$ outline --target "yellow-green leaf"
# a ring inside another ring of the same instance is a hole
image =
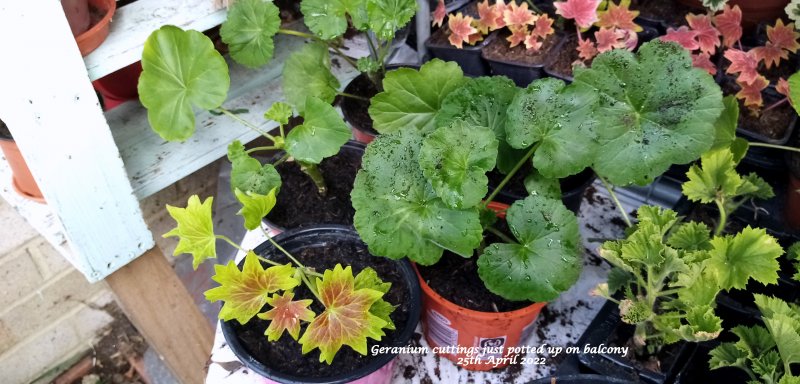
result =
[[[166,233],[162,237],[179,237],[179,242],[172,255],[176,256],[185,253],[190,253],[193,257],[193,266],[196,270],[200,263],[209,258],[216,258],[216,238],[213,229],[212,213],[213,197],[209,197],[202,203],[196,194],[189,198],[186,209],[167,205],[167,209],[169,213],[177,223],[177,227]]]
[[[278,266],[274,266],[264,269],[255,253],[251,251],[246,254],[243,270],[239,270],[235,263],[231,261],[226,265],[215,265],[215,275],[211,278],[221,285],[205,292],[206,299],[212,302],[223,300],[224,304],[219,314],[219,318],[226,321],[235,319],[244,324],[261,311],[269,298],[269,294],[283,290],[290,290],[300,284],[294,277],[295,269],[289,264]]]
[[[386,327],[386,322],[370,312],[371,306],[383,296],[382,291],[366,288],[356,289],[351,266],[344,268],[338,263],[332,270],[326,270],[322,279],[318,279],[316,284],[321,301],[326,308],[308,327],[299,341],[304,354],[318,348],[320,349],[320,362],[332,363],[334,356],[343,345],[347,345],[357,352],[363,355],[367,355],[367,338],[380,340],[383,334],[382,328]]]
[[[276,192],[277,188],[273,188],[267,195],[262,195],[252,192],[242,192],[238,187],[235,191],[236,199],[242,204],[242,208],[236,213],[244,217],[244,225],[246,229],[253,230],[259,227],[263,218],[270,213],[276,203]]]

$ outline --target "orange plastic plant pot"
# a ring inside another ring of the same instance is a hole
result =
[[[546,303],[535,303],[524,308],[507,312],[484,312],[467,309],[449,301],[434,291],[421,276],[415,264],[414,266],[421,285],[423,304],[422,322],[424,334],[431,348],[435,348],[439,354],[468,370],[484,371],[507,366],[514,355],[509,349],[517,346],[533,332],[535,320]],[[504,219],[508,205],[491,201],[487,206],[496,212],[498,218]],[[485,347],[502,348],[503,354],[470,354],[468,348],[474,348],[472,352],[487,351]],[[448,353],[453,347],[462,347],[462,352]],[[443,347],[450,348],[442,352]]]
[[[110,27],[109,25],[116,9],[116,0],[89,0],[90,7],[101,12],[105,12],[103,17],[97,23],[75,38],[82,56],[86,56],[98,47],[99,47],[109,34]]]
[[[0,148],[8,162],[12,171],[12,184],[15,191],[24,197],[41,203],[45,202],[42,194],[29,169],[15,141],[11,140],[0,139]]]

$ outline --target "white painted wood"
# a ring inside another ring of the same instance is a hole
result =
[[[256,138],[258,134],[225,116],[215,116],[206,111],[198,111],[197,116],[197,131],[193,137],[182,143],[166,142],[152,131],[146,117],[146,110],[136,101],[126,103],[110,111],[106,115],[129,175],[136,196],[141,199],[153,194],[225,155],[227,150],[227,144],[236,139],[246,143]],[[255,70],[245,68],[228,60],[231,72],[231,89],[228,100],[223,105],[229,109],[245,108],[250,112],[238,115],[268,131],[278,127],[273,123],[265,120],[262,115],[272,103],[283,99],[280,75],[287,55],[305,43],[297,37],[280,35],[276,37],[276,56],[268,66]],[[358,72],[341,59],[337,59],[333,69],[343,88]]]
[[[417,0],[418,10],[416,17],[416,25],[414,26],[416,29],[416,49],[418,56],[419,62],[423,61],[427,53],[427,48],[425,47],[425,43],[429,38],[431,30],[431,19],[430,0]]]
[[[144,43],[151,32],[166,24],[175,25],[185,29],[204,31],[220,24],[225,20],[227,13],[226,9],[216,9],[213,0],[139,0],[133,3],[118,8],[111,22],[109,35],[102,45],[84,59],[91,80],[97,79],[126,66],[140,60]]]
[[[18,53],[0,60],[0,116],[8,125],[49,205],[64,228],[72,253],[67,255],[70,262],[91,281],[100,280],[154,246],[153,238],[143,220],[138,201],[134,195],[117,149],[89,81],[85,65],[72,36],[59,2],[54,0],[0,1],[0,33],[4,38],[4,51]]]

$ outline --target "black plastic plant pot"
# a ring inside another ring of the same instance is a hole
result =
[[[728,384],[739,383],[746,383],[750,381],[749,376],[743,371],[735,367],[726,367],[710,371],[709,364],[710,357],[709,352],[721,343],[717,340],[702,343],[697,347],[682,371],[676,377],[674,383],[679,384],[714,383],[724,383]]]
[[[333,268],[338,262],[344,266],[352,266],[354,275],[367,267],[375,269],[383,280],[393,285],[383,298],[398,307],[391,315],[397,330],[384,330],[386,334],[381,341],[368,340],[368,351],[375,347],[401,347],[409,345],[420,317],[421,303],[420,289],[415,272],[407,260],[395,260],[371,255],[357,233],[352,228],[331,225],[286,231],[273,239],[306,266],[314,268],[318,271]],[[315,349],[303,356],[300,345],[285,333],[278,342],[269,342],[263,334],[269,322],[256,317],[243,326],[237,320],[221,321],[221,327],[225,340],[242,363],[252,371],[270,380],[281,383],[348,383],[362,378],[388,383],[391,379],[391,370],[396,354],[384,353],[361,355],[344,345],[334,357],[332,365],[319,362],[319,351]],[[257,254],[280,263],[288,263],[289,259],[269,242],[264,242],[253,251]],[[315,299],[303,285],[294,290],[296,299]],[[315,301],[310,308],[317,313],[321,312],[322,305]],[[275,343],[286,343],[289,348],[281,349]],[[241,261],[238,268],[244,267]],[[270,266],[262,262],[265,268]],[[300,334],[305,331],[304,325]]]
[[[304,227],[323,224],[352,225],[354,210],[351,204],[349,196],[355,176],[360,166],[360,161],[354,162],[362,157],[366,146],[358,141],[350,140],[342,146],[338,154],[325,159],[319,166],[329,188],[327,196],[319,196],[315,186],[308,175],[299,170],[299,166],[291,165],[292,169],[287,169],[291,164],[285,162],[276,167],[283,183],[277,197],[277,202],[271,213],[262,220],[272,233],[279,233],[291,228]],[[274,164],[286,154],[282,150],[269,159],[269,163]],[[351,173],[339,165],[348,164],[348,160],[353,162],[350,167]],[[333,173],[342,168],[342,172],[334,177]],[[286,175],[293,174],[292,178]]]
[[[618,378],[611,377],[593,374],[571,374],[569,375],[558,375],[542,378],[529,382],[529,384],[549,384],[553,383],[562,384],[635,384],[635,382]]]
[[[347,97],[342,97],[341,108],[344,119],[352,128],[355,139],[361,143],[368,144],[379,134],[373,127],[371,118],[368,111],[371,102]],[[370,99],[378,93],[378,89],[376,87],[366,74],[362,73],[351,80],[345,88],[344,92],[350,94],[364,97]],[[408,68],[419,69],[421,66],[414,64],[395,64],[386,66],[387,72],[399,68]]]
[[[446,61],[452,61],[458,63],[465,75],[477,77],[490,75],[490,70],[488,64],[481,54],[482,48],[484,47],[495,38],[496,33],[488,34],[485,39],[475,45],[463,45],[463,48],[458,48],[450,44],[446,36],[448,32],[447,28],[442,28],[433,33],[425,43],[426,47],[433,57]]]
[[[669,358],[661,360],[661,371],[657,372],[644,367],[641,363],[619,354],[601,353],[582,353],[577,356],[583,371],[589,371],[597,374],[639,382],[653,384],[659,384],[670,383],[683,369],[696,347],[693,343],[680,342],[673,345],[664,347],[661,353]],[[598,314],[581,337],[577,344],[583,351],[585,346],[596,347],[601,345],[608,346],[618,341],[620,345],[626,345],[626,340],[621,339],[633,334],[633,325],[626,324],[621,321],[618,307],[615,303],[608,301],[601,309]]]
[[[583,171],[575,175],[560,180],[562,195],[562,201],[569,210],[576,214],[579,212],[584,192],[594,182],[596,175],[589,167]],[[512,205],[515,201],[523,199],[528,196],[522,185],[507,185],[504,189],[499,192],[493,200],[508,205]],[[490,177],[489,186],[489,195],[493,191],[499,183],[495,184]],[[513,180],[510,184],[513,184]]]

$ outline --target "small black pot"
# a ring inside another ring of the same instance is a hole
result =
[[[359,141],[350,140],[342,146],[339,153],[348,152],[356,153],[362,157],[365,150],[365,145]],[[283,232],[288,229],[269,220],[269,215],[261,220],[269,229],[275,232]],[[285,151],[280,151],[271,157],[268,161],[268,163],[273,164],[285,155]],[[299,225],[300,226],[324,224],[333,224],[331,223],[304,223]],[[332,223],[336,225],[340,223]]]
[[[457,48],[449,43],[443,44],[434,42],[442,37],[440,35],[448,33],[446,28],[442,28],[433,33],[425,43],[426,47],[433,57],[446,61],[452,61],[458,63],[465,75],[477,77],[489,75],[490,71],[488,64],[481,54],[482,49],[495,38],[496,33],[492,33],[486,36],[484,40],[473,46],[464,44],[463,48]]]
[[[362,143],[367,144],[373,140],[379,133],[373,129],[371,119],[368,114],[368,110],[370,102],[347,97],[342,97],[341,108],[344,119],[352,128],[355,139]],[[351,80],[345,88],[344,92],[350,94],[366,97],[371,99],[378,92],[367,75],[362,73]],[[387,65],[386,70],[389,71],[400,68],[408,68],[419,69],[421,66],[414,64],[397,64],[395,65]],[[362,126],[357,120],[365,121],[369,119],[369,126]],[[368,94],[362,91],[369,88]]]
[[[670,383],[683,369],[696,346],[692,343],[680,342],[673,363],[669,366],[663,367],[663,372],[655,372],[639,366],[633,361],[619,355],[605,354],[588,354],[582,353],[578,355],[579,364],[586,370],[606,376],[631,380],[644,383],[657,384]],[[585,345],[596,346],[603,344],[608,345],[608,341],[619,327],[634,327],[621,322],[618,305],[608,300],[577,343],[580,348]]]
[[[560,180],[562,191],[562,201],[569,210],[576,214],[579,212],[584,192],[594,181],[596,176],[591,168],[588,168],[577,174]],[[508,191],[504,189],[499,192],[493,200],[504,204],[511,205],[518,200],[524,199],[527,195],[523,195]],[[489,187],[489,195],[497,188],[490,180]]]
[[[499,59],[493,59],[486,56],[485,52],[482,52],[482,57],[489,65],[492,74],[505,76],[513,80],[518,87],[526,87],[535,80],[546,76],[544,69],[547,64],[557,55],[554,53],[559,51],[567,40],[560,36],[552,36],[548,38],[556,38],[560,40],[555,43],[549,55],[550,57],[545,62],[538,64],[528,64],[509,60]],[[503,37],[498,35],[494,39],[502,39]]]
[[[283,383],[346,383],[366,376],[381,369],[395,358],[396,354],[378,354],[366,365],[353,371],[343,372],[334,376],[317,378],[301,377],[291,373],[277,371],[269,367],[267,362],[258,361],[243,346],[232,324],[235,320],[226,322],[220,321],[221,328],[226,341],[234,353],[246,367],[271,380]],[[301,250],[335,243],[339,244],[346,243],[355,244],[367,252],[367,247],[353,229],[342,226],[321,226],[317,227],[287,231],[275,237],[274,240],[289,252],[296,255]],[[396,264],[396,269],[400,270],[410,297],[408,320],[405,324],[396,324],[396,331],[388,332],[379,345],[383,347],[401,347],[409,344],[419,320],[421,305],[420,289],[416,275],[410,263],[406,260],[394,261],[383,258],[382,262],[390,262]],[[264,242],[253,251],[265,258],[283,257],[281,253],[269,242]],[[243,261],[238,264],[242,269]]]
[[[564,384],[634,384],[633,381],[626,380],[619,378],[590,374],[572,374],[570,375],[558,375],[542,378],[529,382],[529,384],[549,384],[553,383]]]

